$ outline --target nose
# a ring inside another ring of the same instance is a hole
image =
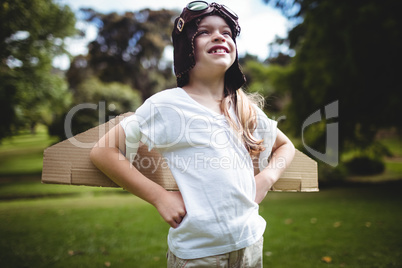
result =
[[[215,32],[213,36],[212,37],[213,41],[216,42],[226,42],[226,40],[225,36],[224,36],[219,32]]]

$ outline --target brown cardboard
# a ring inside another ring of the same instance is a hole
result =
[[[120,187],[111,180],[93,165],[89,158],[89,154],[93,145],[110,129],[128,114],[126,114],[115,118],[106,123],[49,147],[44,152],[42,179],[43,183],[78,185],[110,187]],[[272,188],[271,191],[312,192],[318,191],[318,186],[317,163],[296,149],[296,154],[292,162]],[[132,164],[139,163],[143,159],[147,161],[151,161],[149,165],[144,164],[136,166],[145,176],[159,184],[167,190],[178,190],[176,183],[167,165],[157,161],[164,160],[158,152],[154,150],[148,151],[146,146],[144,145],[139,148],[136,160]],[[156,169],[151,163],[159,163]]]

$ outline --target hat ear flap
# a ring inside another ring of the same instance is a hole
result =
[[[174,62],[174,71],[176,76],[178,80],[185,74],[195,66],[194,49],[193,44],[193,38],[196,32],[197,28],[194,23],[187,23],[183,30],[182,34],[175,34],[175,31],[178,31],[176,27],[174,29],[172,34],[172,38],[174,51],[173,50]],[[177,18],[174,25],[177,25],[179,18]],[[178,82],[178,86],[181,86]]]

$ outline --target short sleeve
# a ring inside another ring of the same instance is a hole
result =
[[[130,162],[133,162],[133,160],[137,153],[140,144],[141,136],[140,126],[137,119],[135,114],[133,114],[123,119],[120,123],[125,133],[125,140],[126,158],[130,160]]]
[[[264,112],[258,108],[256,108],[258,112],[257,113],[257,126],[253,134],[255,138],[259,139],[263,139],[263,143],[265,150],[260,153],[259,160],[259,170],[262,171],[268,164],[268,159],[271,154],[273,146],[275,142],[277,134],[277,121],[271,120],[273,119],[268,118]]]
[[[164,122],[156,106],[150,100],[146,100],[144,104],[139,107],[134,114],[130,116],[123,119],[120,124],[124,130],[126,137],[126,157],[130,156],[130,154],[136,153],[140,142],[144,143],[148,148],[150,150],[155,147],[157,148],[163,146],[165,143],[166,136],[165,133],[165,127]]]

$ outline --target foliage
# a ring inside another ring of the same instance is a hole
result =
[[[289,83],[287,80],[288,74],[291,71],[290,66],[284,67],[276,65],[268,65],[260,62],[256,59],[249,58],[247,59],[243,59],[243,72],[245,73],[247,80],[247,90],[250,92],[257,92],[266,98],[266,109],[272,118],[272,113],[278,114],[283,110],[287,100],[286,96],[288,91]]]
[[[397,52],[402,45],[401,37],[402,18],[399,13],[402,2],[397,0],[378,1],[374,0],[356,1],[322,0],[318,1],[308,0],[265,0],[281,8],[288,17],[302,19],[301,23],[295,26],[289,33],[287,40],[290,48],[297,51],[291,62],[292,69],[287,78],[290,84],[289,89],[292,98],[292,102],[287,111],[288,117],[287,123],[293,126],[294,134],[300,135],[300,130],[304,120],[315,111],[334,101],[339,99],[340,149],[348,147],[366,148],[370,146],[378,129],[393,126],[401,127],[400,116],[402,112],[402,106],[400,102],[402,98],[401,84],[398,71],[402,56]],[[312,146],[319,146],[325,143],[325,128],[314,129],[316,136]]]
[[[70,108],[77,107],[76,113],[71,109],[66,113],[71,113],[71,122],[67,122],[67,125],[71,126],[71,133],[74,135],[78,134],[107,121],[118,115],[123,114],[129,111],[133,111],[141,105],[142,101],[139,92],[126,85],[116,82],[108,83],[104,83],[95,77],[91,77],[78,85],[74,91],[73,103]],[[59,117],[49,129],[50,135],[56,135],[62,139],[68,138],[66,135],[70,129],[65,129],[65,120],[69,120],[65,113]],[[84,105],[81,107],[76,105]]]
[[[371,157],[365,156],[360,156],[362,157],[358,157],[354,158],[346,163],[346,167],[347,167],[351,174],[358,175],[364,175],[377,174],[382,173],[385,169],[385,164],[379,159],[369,158]]]
[[[0,140],[6,136],[11,135],[16,128],[23,126],[33,127],[38,123],[50,124],[52,111],[57,114],[63,107],[69,104],[69,94],[65,83],[62,78],[52,73],[52,60],[54,56],[65,53],[63,38],[75,34],[75,16],[67,6],[61,6],[50,0],[34,0],[30,1],[18,0],[3,0],[0,5],[0,105]]]
[[[334,167],[327,165],[318,165],[318,175],[320,187],[327,185],[333,186],[334,185],[340,185],[345,184],[348,178],[348,170],[343,163],[340,163],[340,164],[335,167]]]
[[[244,71],[246,75],[248,83],[249,90],[254,92],[255,91],[259,92],[265,96],[269,95],[275,92],[286,92],[288,84],[285,79],[288,72],[289,72],[289,68],[283,68],[279,66],[275,65],[266,65],[257,61],[247,61],[244,66]]]
[[[379,137],[380,141],[380,143],[388,149],[388,156],[401,157],[402,157],[402,133],[394,133],[393,135],[387,136]]]
[[[110,82],[115,81],[126,84],[141,91],[143,100],[147,99],[151,95],[175,83],[171,62],[167,62],[163,58],[163,54],[166,47],[171,44],[171,31],[173,27],[173,18],[176,14],[172,11],[166,10],[155,11],[147,9],[136,12],[127,12],[123,14],[112,13],[108,14],[99,13],[91,9],[82,10],[85,20],[96,25],[99,30],[97,38],[89,44],[89,52],[87,56],[81,56],[73,62],[67,75],[69,84],[73,87],[81,82],[89,75],[93,75],[105,82]]]

